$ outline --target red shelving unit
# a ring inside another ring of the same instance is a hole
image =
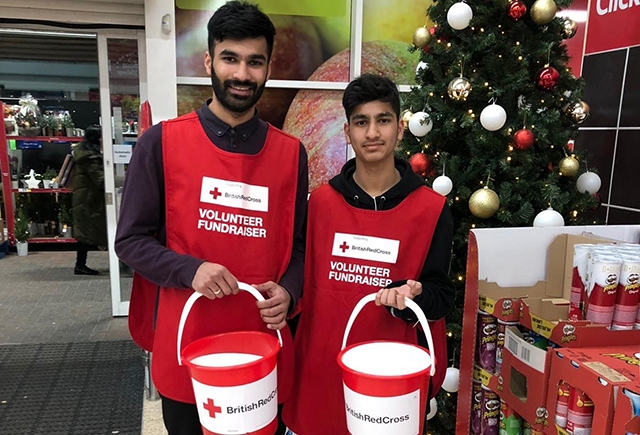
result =
[[[8,238],[10,245],[15,246],[14,229],[14,195],[19,194],[67,194],[72,193],[72,189],[62,188],[53,189],[51,188],[33,189],[17,188],[12,188],[8,151],[9,140],[24,141],[37,141],[53,143],[70,143],[82,141],[82,137],[54,136],[22,136],[6,135],[4,125],[0,130],[0,175],[5,207],[4,208],[4,215],[8,232]],[[76,239],[54,236],[46,237],[34,237],[27,240],[31,243],[75,243]],[[4,113],[4,104],[0,101],[0,113]]]

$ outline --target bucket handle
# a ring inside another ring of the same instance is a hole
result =
[[[430,354],[432,358],[432,361],[430,369],[430,376],[435,376],[435,357],[433,353],[434,345],[428,321],[419,306],[412,300],[405,297],[405,305],[409,308],[416,314],[423,329],[428,345]],[[360,312],[367,303],[375,301],[377,293],[373,293],[365,296],[356,304],[346,326],[342,344],[342,351],[346,346],[347,340],[351,329],[356,318]]]
[[[182,365],[181,355],[182,339],[185,323],[193,305],[203,294],[196,292],[194,292],[185,303],[181,316],[178,330],[177,341],[177,353],[178,365]],[[246,291],[253,295],[258,301],[264,301],[265,299],[260,292],[253,287],[243,282],[238,282],[238,285],[241,290]],[[283,345],[282,337],[279,330],[276,330],[281,348]]]

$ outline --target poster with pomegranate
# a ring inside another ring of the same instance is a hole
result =
[[[255,1],[273,21],[277,32],[272,59],[271,79],[294,81],[348,83],[350,70],[350,44],[352,13],[352,0],[300,0],[293,2],[277,0],[260,0]],[[267,88],[258,104],[259,113],[263,119],[301,139],[309,155],[310,187],[311,191],[338,173],[347,159],[348,151],[343,131],[345,116],[341,104],[342,90],[308,89],[308,83],[304,89]],[[432,0],[365,0],[363,12],[361,64],[361,71],[387,75],[399,84],[415,85],[415,68],[419,61],[419,54],[407,51],[415,29],[423,25],[432,26],[425,14]],[[207,77],[204,66],[204,54],[207,49],[207,23],[213,12],[227,0],[176,0],[177,77]],[[200,107],[212,94],[210,86],[178,85],[178,113],[184,114]]]

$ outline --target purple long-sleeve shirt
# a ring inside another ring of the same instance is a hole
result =
[[[116,253],[123,262],[148,280],[162,287],[190,288],[197,269],[205,260],[187,255],[179,254],[165,247],[166,238],[164,177],[162,153],[162,126],[158,124],[149,128],[136,144],[126,176],[115,243]],[[253,155],[258,153],[264,145],[268,127],[267,123],[259,119],[257,111],[251,120],[234,128],[223,122],[208,109],[208,100],[196,113],[210,141],[220,149],[230,152]],[[292,298],[291,310],[297,303],[302,291],[305,243],[304,239],[308,186],[308,169],[307,156],[304,146],[300,143],[300,150],[294,224],[293,244],[290,263],[279,284],[289,292]]]

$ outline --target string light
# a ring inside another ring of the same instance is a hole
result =
[[[573,210],[572,213],[573,217],[576,218],[578,214],[578,211],[577,210]]]
[[[446,335],[448,336],[446,337],[450,337],[449,338],[453,336],[453,333],[450,331],[448,331]]]
[[[459,201],[460,198],[459,197],[455,197],[455,201]]]
[[[519,46],[520,44],[519,40],[518,42],[517,40],[516,45]]]
[[[476,226],[476,224],[472,224],[471,227],[471,228],[475,228]]]
[[[523,60],[523,56],[518,56],[518,60],[521,61]]]
[[[508,150],[510,152],[514,151],[514,149],[512,145],[509,145]]]
[[[511,156],[509,156],[506,158],[507,162],[511,162],[512,159]]]
[[[434,95],[434,93],[433,92],[429,92],[428,96],[429,95],[431,97],[435,96]]]
[[[464,279],[465,278],[461,275],[459,275],[458,278],[459,281],[463,281]]]
[[[488,87],[489,85],[488,81],[487,83],[486,81],[484,84],[485,87]]]
[[[450,43],[451,42],[447,43],[447,48],[449,48],[453,45]]]

